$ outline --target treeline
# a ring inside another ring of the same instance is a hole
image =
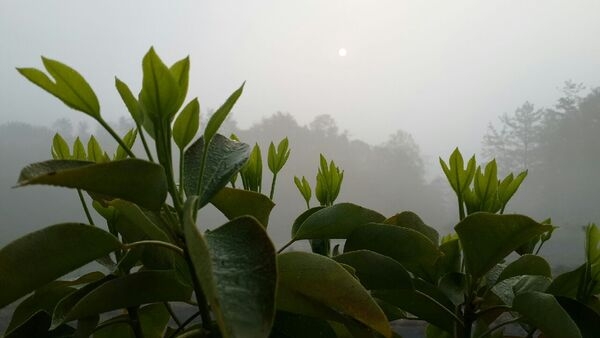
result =
[[[370,145],[359,140],[351,140],[345,132],[339,130],[334,120],[328,115],[320,115],[307,125],[299,125],[292,115],[285,113],[277,113],[246,129],[238,128],[234,120],[227,120],[222,131],[228,135],[233,132],[243,141],[253,145],[258,143],[263,152],[263,193],[269,193],[271,178],[266,163],[266,152],[271,141],[278,142],[285,137],[289,139],[291,154],[286,166],[279,175],[274,199],[276,203],[268,230],[276,241],[282,243],[289,240],[293,220],[307,207],[292,181],[294,176],[305,176],[314,188],[320,153],[330,160],[334,160],[344,171],[344,181],[337,202],[348,201],[372,208],[388,215],[407,210],[412,210],[422,215],[425,221],[445,232],[449,231],[453,221],[451,206],[446,208],[435,187],[427,183],[424,178],[424,166],[418,146],[409,134],[400,130],[389,137],[388,141],[380,145]],[[104,148],[113,149],[115,142],[100,129],[95,130],[85,123],[78,123],[75,127],[69,120],[59,119],[49,128],[32,126],[20,123],[11,123],[0,126],[0,142],[3,166],[1,181],[1,205],[3,242],[48,223],[49,219],[57,221],[85,221],[75,192],[60,188],[28,187],[15,190],[7,189],[16,183],[20,169],[28,163],[49,159],[51,141],[55,132],[59,132],[63,137],[71,142],[78,136],[85,144],[91,134],[95,135]],[[202,227],[219,226],[225,219],[214,209],[201,214]],[[122,119],[113,124],[119,133],[124,134],[132,125],[128,120]],[[17,212],[20,205],[29,205],[32,212]],[[310,206],[317,206],[314,196]],[[144,154],[140,147],[136,153]]]

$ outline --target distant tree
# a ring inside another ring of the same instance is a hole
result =
[[[487,159],[496,158],[501,168],[510,171],[520,171],[532,168],[539,163],[539,157],[538,153],[540,145],[540,139],[544,124],[543,125],[545,111],[541,109],[536,110],[533,104],[526,102],[520,107],[518,107],[512,115],[504,114],[499,118],[500,124],[499,129],[490,123],[488,130],[483,139],[483,154]]]

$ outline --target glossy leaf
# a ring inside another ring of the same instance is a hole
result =
[[[377,212],[351,203],[341,203],[317,211],[308,217],[299,227],[294,237],[294,240],[309,239],[332,239],[336,238],[340,239],[347,238],[359,227],[372,222],[381,222],[386,218]]]
[[[172,73],[155,52],[153,47],[151,48],[144,57],[142,62],[143,74],[142,89],[139,96],[139,101],[144,108],[146,113],[155,124],[164,121],[170,121],[180,107],[180,90],[179,85]]]
[[[300,214],[294,221],[291,231],[291,237],[294,238],[300,227],[310,216],[320,210],[324,209],[326,207],[320,206],[316,207],[314,207],[307,210]]]
[[[304,296],[309,300],[352,318],[387,337],[391,336],[391,329],[385,315],[369,294],[349,272],[333,260],[320,255],[301,252],[291,252],[278,255],[279,288]]]
[[[108,280],[72,301],[63,300],[55,308],[51,327],[56,327],[61,324],[76,319],[83,318],[117,309],[125,308],[144,304],[171,301],[189,301],[192,290],[179,283],[176,275],[173,271],[163,270],[147,270]]]
[[[225,215],[230,220],[246,215],[252,216],[258,220],[264,227],[267,227],[270,214],[275,204],[266,196],[262,194],[250,191],[225,187],[218,192],[211,200],[211,203]]]
[[[437,231],[433,228],[425,224],[420,217],[416,214],[410,211],[405,211],[391,217],[387,219],[382,223],[386,224],[390,224],[409,228],[421,233],[430,239],[436,246],[439,242],[439,235]]]
[[[190,256],[194,266],[196,275],[202,286],[224,337],[263,337],[269,334],[274,318],[275,310],[275,292],[277,281],[277,271],[274,248],[264,229],[253,217],[240,217],[208,233],[203,237],[198,231],[191,216],[196,202],[196,197],[189,199],[185,206],[184,233]]]
[[[81,189],[90,192],[127,200],[149,209],[158,210],[166,199],[167,191],[166,178],[162,167],[153,163],[136,159],[127,159],[127,160],[96,164],[89,162],[79,161],[53,160],[31,164],[22,170],[19,179],[19,186],[36,184],[53,185]]]
[[[245,81],[237,90],[233,92],[223,105],[212,115],[208,122],[204,132],[204,138],[209,144],[212,140],[213,136],[215,136],[218,130],[228,115],[242,93],[245,83]]]
[[[499,282],[492,288],[492,292],[496,295],[507,305],[511,306],[513,303],[516,296],[523,293],[536,291],[537,292],[544,292],[548,287],[552,281],[550,278],[544,276],[526,275],[520,275],[505,279]]]
[[[143,125],[144,121],[144,116],[143,111],[140,104],[126,84],[117,78],[115,76],[115,86],[121,98],[134,121],[139,126]]]
[[[566,337],[575,338],[582,337],[577,325],[573,321],[565,310],[560,305],[554,296],[539,292],[529,292],[518,295],[515,299],[513,305],[514,310],[525,316],[527,320],[542,331],[545,337],[552,338],[562,338]]]
[[[354,270],[360,281],[368,290],[382,289],[413,289],[412,279],[407,270],[400,264],[392,258],[367,250],[358,250],[349,252],[333,257],[335,261],[351,266]]]
[[[100,229],[87,225],[71,223],[65,223],[51,226],[31,233],[10,243],[0,250],[0,308],[16,300],[43,285],[83,265],[120,248],[121,244],[114,236]]]
[[[455,230],[460,238],[461,245],[463,249],[467,271],[476,278],[482,277],[488,271],[505,257],[520,246],[528,241],[532,238],[541,234],[552,228],[550,225],[544,225],[536,222],[530,218],[522,215],[498,215],[487,213],[477,213],[469,215],[455,226]]]
[[[397,261],[408,270],[427,280],[433,279],[435,264],[438,258],[442,255],[438,248],[426,237],[422,234],[414,230],[396,226],[384,224],[369,224],[359,227],[353,231],[347,240],[343,252],[347,252],[364,249],[373,251],[392,258]]]
[[[549,265],[542,257],[534,255],[523,255],[513,262],[508,265],[502,272],[496,281],[498,282],[511,277],[522,275],[534,275],[543,276],[551,278],[551,268]]]
[[[182,110],[175,120],[173,127],[173,139],[178,147],[183,150],[193,139],[198,131],[200,119],[200,107],[197,99],[193,99]]]
[[[233,141],[217,133],[214,137],[208,149],[208,153],[206,157],[206,163],[202,162],[204,155],[205,146],[203,136],[194,142],[185,152],[184,157],[184,185],[185,191],[188,196],[196,195],[199,191],[199,209],[207,204],[220,190],[226,186],[232,176],[239,171],[249,157],[249,145],[242,143]],[[200,184],[200,172],[204,165],[204,170],[202,179]]]
[[[48,72],[52,77],[52,80],[43,72],[34,68],[18,68],[17,70],[30,81],[56,97],[69,107],[82,112],[95,118],[100,120],[100,106],[97,98],[93,90],[87,82],[77,71],[66,65],[55,60],[42,57],[43,64]]]

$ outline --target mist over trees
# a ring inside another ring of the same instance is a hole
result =
[[[496,123],[491,124],[482,141],[482,158],[488,160],[496,157],[501,175],[528,170],[529,174],[518,194],[508,207],[507,212],[525,213],[539,220],[551,217],[554,224],[561,227],[555,234],[555,241],[542,251],[561,264],[570,264],[581,257],[582,249],[572,243],[581,243],[581,227],[588,223],[600,220],[600,181],[597,176],[600,166],[600,89],[585,90],[582,84],[566,82],[561,96],[551,108],[538,107],[532,102],[525,102],[512,113],[501,115]],[[427,223],[443,233],[449,233],[457,220],[456,202],[444,178],[438,176],[429,181],[425,177],[426,168],[419,147],[409,133],[399,129],[382,144],[374,145],[349,137],[347,132],[339,129],[334,119],[328,115],[320,115],[306,125],[300,125],[290,113],[278,112],[246,128],[240,128],[233,117],[226,121],[222,132],[228,136],[233,132],[243,142],[260,145],[265,160],[269,142],[277,143],[286,136],[289,140],[291,155],[285,168],[279,173],[274,207],[268,231],[279,244],[289,239],[294,218],[307,208],[293,182],[293,176],[305,176],[314,189],[320,152],[344,171],[344,178],[338,202],[353,202],[379,211],[389,216],[407,210],[415,211]],[[6,225],[0,238],[0,245],[45,224],[86,220],[75,192],[67,189],[37,186],[13,189],[21,168],[30,163],[49,159],[52,136],[58,131],[70,143],[78,136],[85,144],[92,133],[109,153],[115,149],[116,144],[105,132],[86,122],[73,122],[67,119],[59,119],[50,127],[33,126],[22,123],[8,123],[0,126],[0,150],[3,166],[0,176],[0,212]],[[209,209],[199,216],[203,227],[213,228],[226,221],[216,209]],[[122,118],[112,124],[120,135],[134,126],[128,119]],[[263,170],[263,191],[270,189],[271,173]],[[138,154],[143,152],[142,147],[136,144]],[[311,206],[318,204],[313,196]],[[445,159],[449,154],[437,154]]]

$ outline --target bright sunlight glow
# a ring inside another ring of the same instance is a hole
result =
[[[344,48],[340,48],[338,51],[339,56],[341,57],[345,57],[347,54],[347,50]]]

